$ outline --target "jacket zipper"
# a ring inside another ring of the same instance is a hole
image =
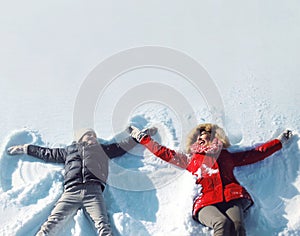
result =
[[[83,145],[82,156],[82,181],[83,183],[87,182],[85,181],[84,172],[84,167],[85,161],[84,160],[85,148]]]

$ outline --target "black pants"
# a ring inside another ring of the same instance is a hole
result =
[[[214,236],[245,236],[246,234],[244,225],[243,210],[247,203],[247,199],[236,199],[238,200],[233,200],[229,202],[225,202],[219,203],[212,205],[207,206],[201,209],[198,214],[198,218],[200,223],[213,229],[214,231]]]

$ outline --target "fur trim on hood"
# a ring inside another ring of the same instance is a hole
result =
[[[201,124],[197,126],[192,130],[190,132],[187,138],[186,145],[186,151],[187,153],[191,153],[190,147],[196,142],[198,136],[202,131],[206,131],[211,133],[211,141],[215,139],[216,138],[222,142],[223,146],[223,148],[227,148],[230,146],[230,142],[223,129],[218,126],[219,125],[208,123],[204,123],[206,124]]]

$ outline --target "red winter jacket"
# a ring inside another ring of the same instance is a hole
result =
[[[193,174],[197,176],[196,184],[199,184],[199,191],[202,191],[195,196],[193,208],[193,217],[197,220],[197,215],[200,209],[205,206],[222,202],[227,202],[235,199],[244,198],[250,200],[252,204],[253,202],[250,195],[245,188],[240,185],[233,174],[234,167],[252,164],[264,159],[282,148],[282,144],[279,140],[275,139],[250,150],[233,153],[229,152],[226,148],[222,150],[217,158],[208,154],[195,153],[190,156],[180,153],[176,153],[175,151],[163,146],[152,140],[150,136],[147,136],[140,142],[145,146],[154,154],[165,161],[186,169]]]

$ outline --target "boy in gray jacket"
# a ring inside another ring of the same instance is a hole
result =
[[[26,144],[8,148],[8,154],[12,155],[25,154],[41,159],[47,162],[63,163],[65,171],[64,174],[64,191],[47,220],[41,227],[37,235],[56,235],[59,229],[63,227],[66,221],[80,209],[82,208],[92,220],[97,230],[98,235],[105,236],[111,236],[112,234],[103,197],[102,193],[104,189],[108,175],[108,169],[109,159],[123,155],[137,144],[130,136],[118,143],[114,143],[105,145],[98,142],[97,135],[93,129],[81,129],[75,133],[75,141],[70,145],[65,148],[49,148]]]

